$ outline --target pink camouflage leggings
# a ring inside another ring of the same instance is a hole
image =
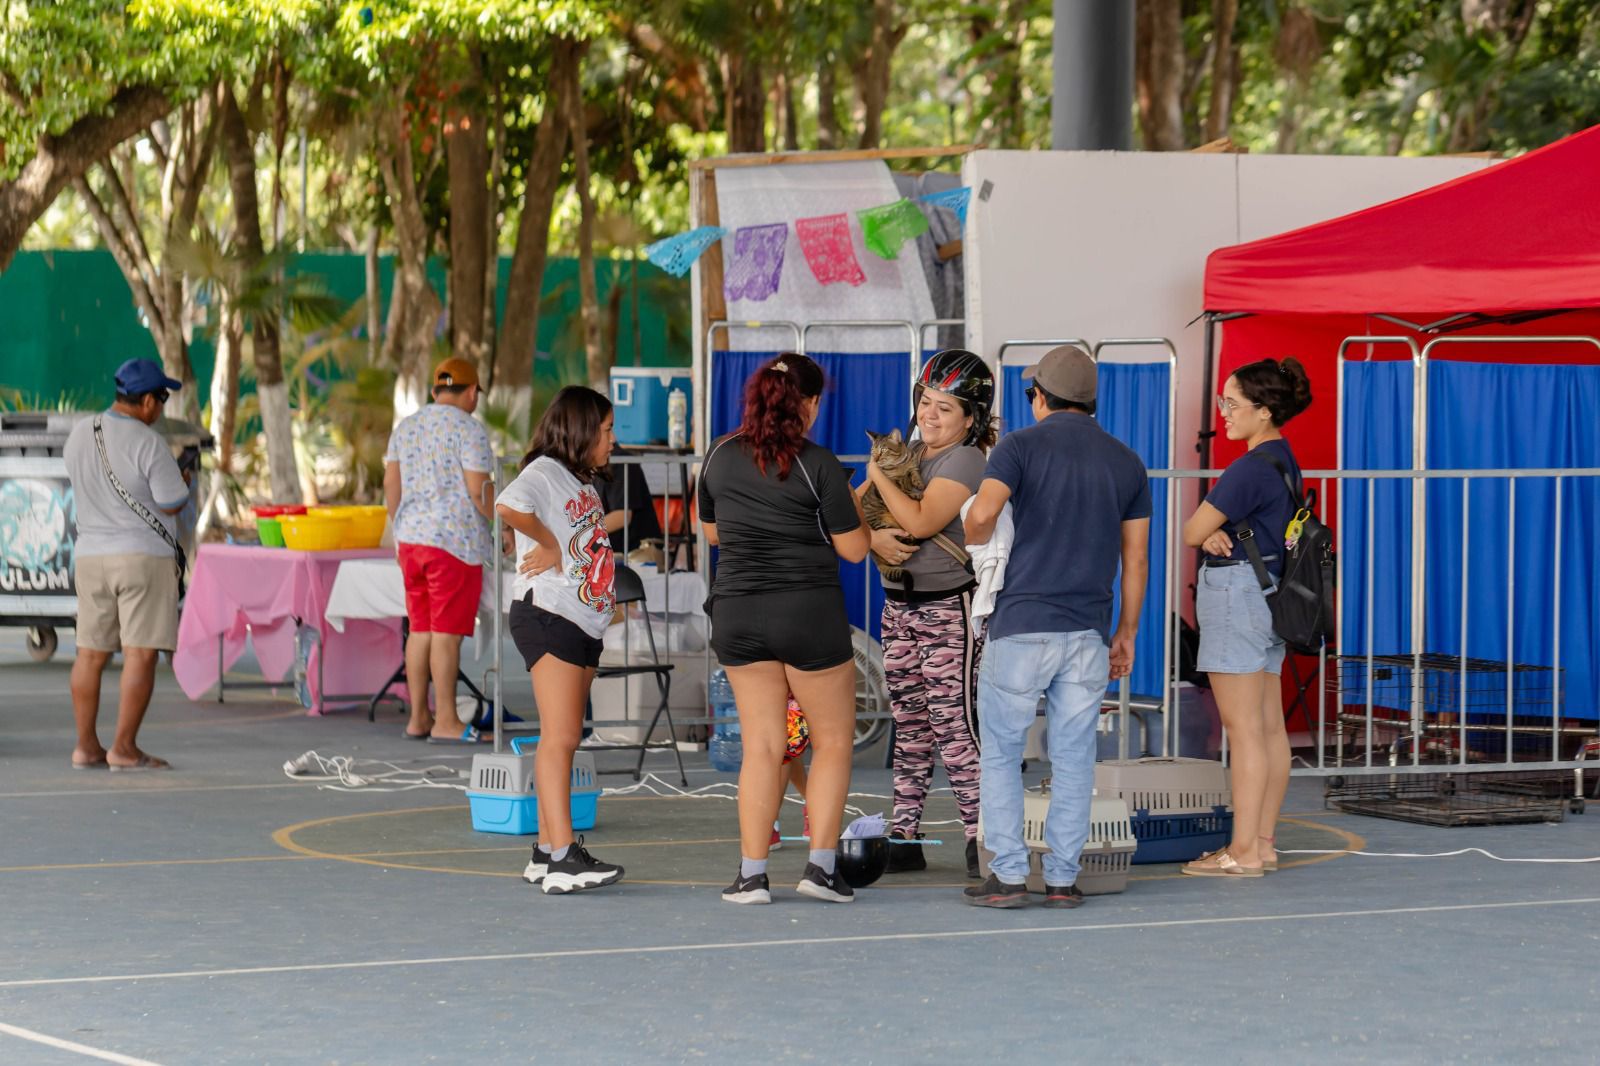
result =
[[[886,680],[895,728],[893,759],[894,812],[892,830],[910,838],[918,833],[937,748],[956,800],[967,840],[975,838],[978,826],[980,758],[978,740],[976,681],[983,637],[973,632],[970,616],[971,592],[918,603],[886,602],[881,616]]]

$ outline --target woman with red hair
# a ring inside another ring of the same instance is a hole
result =
[[[803,354],[783,353],[764,364],[747,382],[742,425],[713,443],[702,466],[698,494],[699,514],[707,541],[721,548],[710,601],[711,643],[734,691],[744,746],[738,790],[742,869],[722,898],[733,903],[771,903],[765,863],[785,781],[786,717],[790,692],[806,710],[813,756],[806,793],[811,832],[810,860],[798,888],[799,893],[830,902],[849,902],[854,894],[836,869],[836,851],[853,754],[855,687],[851,634],[838,572],[838,558],[859,563],[867,554],[871,539],[847,474],[835,455],[805,437],[816,420],[825,381],[821,368]]]

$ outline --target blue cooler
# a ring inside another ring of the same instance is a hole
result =
[[[669,396],[673,389],[681,389],[687,402],[685,440],[692,440],[693,394],[691,369],[682,367],[615,367],[610,372],[610,398],[614,407],[614,429],[618,443],[624,445],[667,445],[669,441]]]

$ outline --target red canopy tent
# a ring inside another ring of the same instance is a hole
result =
[[[1340,342],[1350,336],[1379,334],[1413,336],[1419,345],[1440,334],[1600,335],[1600,130],[1597,126],[1515,159],[1387,203],[1279,235],[1214,251],[1208,258],[1204,290],[1209,330],[1221,323],[1222,343],[1215,364],[1218,382],[1239,365],[1264,357],[1296,356],[1311,372],[1315,402],[1287,431],[1305,468],[1335,466],[1336,358]],[[1597,361],[1595,348],[1579,345],[1440,346],[1438,357],[1510,362],[1519,361]],[[1220,466],[1238,455],[1241,447],[1218,435],[1211,464]],[[1408,349],[1396,344],[1372,351],[1377,358],[1405,357]]]

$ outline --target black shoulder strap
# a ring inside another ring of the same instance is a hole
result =
[[[1269,592],[1272,588],[1272,581],[1254,537],[1254,530],[1246,520],[1231,524],[1236,540],[1244,544],[1247,555],[1263,592]],[[1299,508],[1304,498],[1295,480],[1280,460],[1270,452],[1259,446],[1246,453],[1245,457],[1259,456],[1272,464],[1279,474],[1291,498],[1292,507]]]
[[[112,488],[127,506],[173,550],[179,585],[179,599],[183,598],[185,591],[185,577],[187,566],[186,554],[178,541],[160,520],[131,495],[122,484],[112,468],[107,452],[102,425],[102,416],[97,414],[92,422],[93,434],[102,468]]]

